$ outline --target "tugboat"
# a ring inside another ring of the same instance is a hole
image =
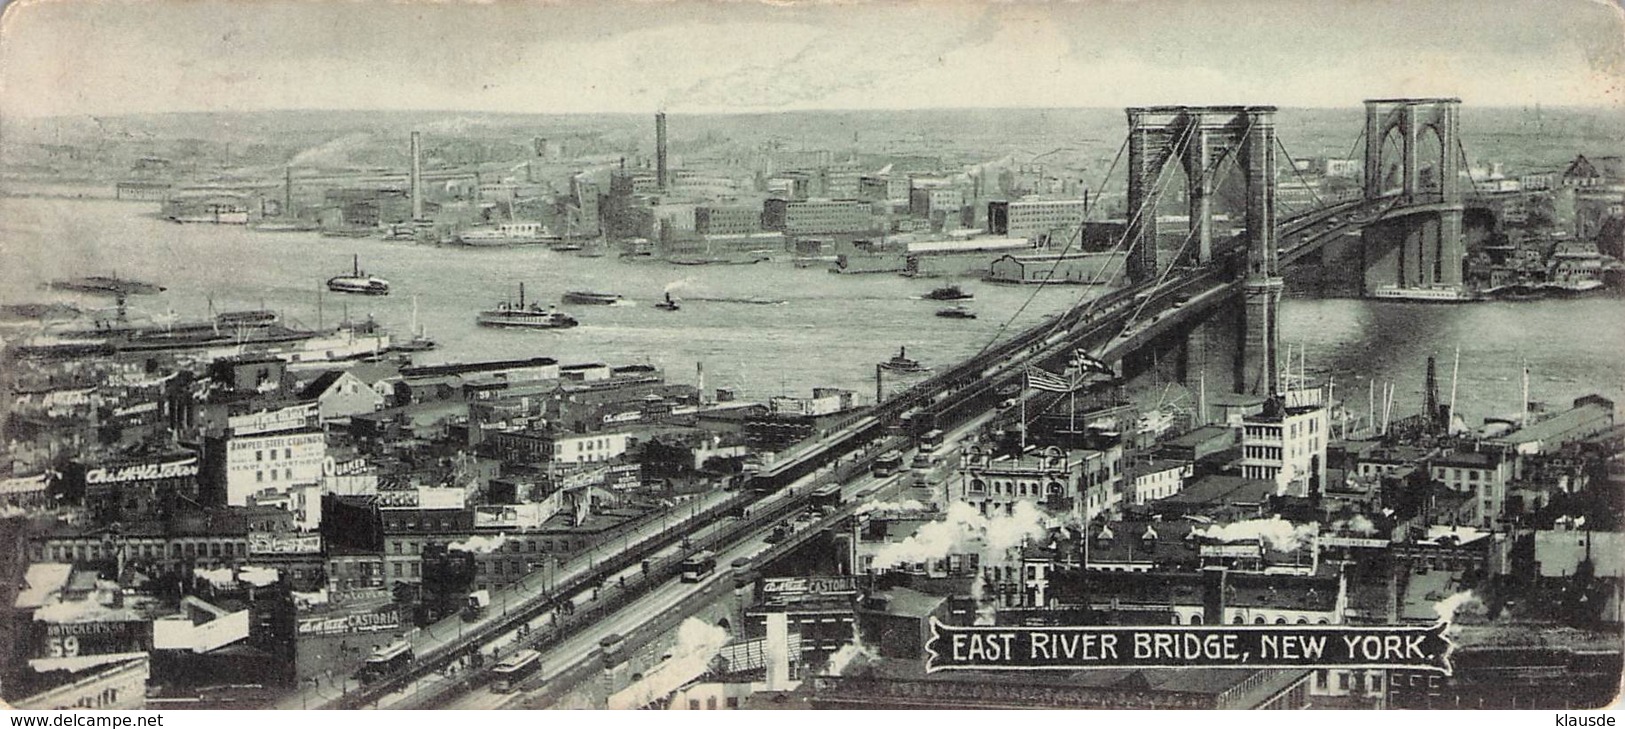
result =
[[[887,361],[879,364],[880,368],[895,372],[908,373],[920,373],[927,372],[930,368],[922,365],[917,361],[906,357],[906,347],[902,347],[898,354]]]
[[[966,300],[974,298],[972,294],[963,290],[957,285],[949,285],[934,289],[930,292],[922,297],[927,300],[942,301],[949,301]]]
[[[618,294],[593,292],[589,291],[568,291],[562,297],[562,303],[581,305],[612,305],[622,301],[623,297]]]
[[[544,310],[539,304],[533,303],[526,307],[523,283],[519,290],[519,301],[517,305],[507,301],[499,303],[495,308],[480,312],[476,322],[481,326],[498,327],[549,329],[571,328],[580,325],[577,320],[551,306]]]
[[[388,281],[379,277],[366,274],[359,269],[359,258],[357,254],[353,259],[353,270],[351,275],[341,275],[330,278],[326,283],[328,290],[339,293],[347,293],[367,295],[388,295],[390,286]]]
[[[957,319],[974,319],[978,317],[973,311],[961,305],[938,310],[935,314],[937,317]]]
[[[677,301],[673,299],[669,292],[664,294],[664,300],[655,304],[654,307],[665,311],[677,311],[681,308]]]

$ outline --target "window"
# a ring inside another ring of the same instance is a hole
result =
[[[255,450],[255,458],[256,462],[264,461],[264,452],[260,450]]]
[[[283,453],[284,459],[291,459],[291,448],[285,448]]]
[[[269,450],[269,454],[270,460],[275,461],[277,458],[277,452],[274,448]]]
[[[256,471],[256,482],[264,482],[264,471]]]

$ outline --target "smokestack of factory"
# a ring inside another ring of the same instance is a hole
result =
[[[410,153],[411,157],[410,178],[410,190],[413,220],[420,220],[424,218],[422,187],[421,152],[420,132],[412,131],[410,138]]]
[[[656,130],[656,161],[657,183],[658,189],[663,193],[667,191],[669,182],[668,171],[666,113],[660,112],[655,116]]]

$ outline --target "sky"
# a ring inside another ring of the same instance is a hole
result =
[[[1625,106],[1625,21],[1618,0],[1091,0],[1064,2],[970,0],[799,2],[792,0],[542,1],[284,0],[14,0],[0,19],[0,116],[274,109],[447,110],[533,113],[649,112],[718,113],[832,109],[1011,107],[1114,107],[1156,104],[1266,103],[1292,107],[1353,107],[1363,98],[1448,95],[1477,106]]]

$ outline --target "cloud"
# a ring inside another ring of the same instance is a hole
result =
[[[759,2],[584,3],[234,2],[219,0],[73,3],[26,0],[9,9],[0,30],[0,96],[7,114],[112,113],[216,109],[338,108],[550,112],[729,112],[853,108],[1070,107],[1171,103],[1274,103],[1286,106],[1347,106],[1366,95],[1455,94],[1475,104],[1619,104],[1625,68],[1620,10],[1603,2],[1510,0],[1488,14],[1469,0],[1278,3],[1265,0],[1048,3],[986,0],[767,4]]]

